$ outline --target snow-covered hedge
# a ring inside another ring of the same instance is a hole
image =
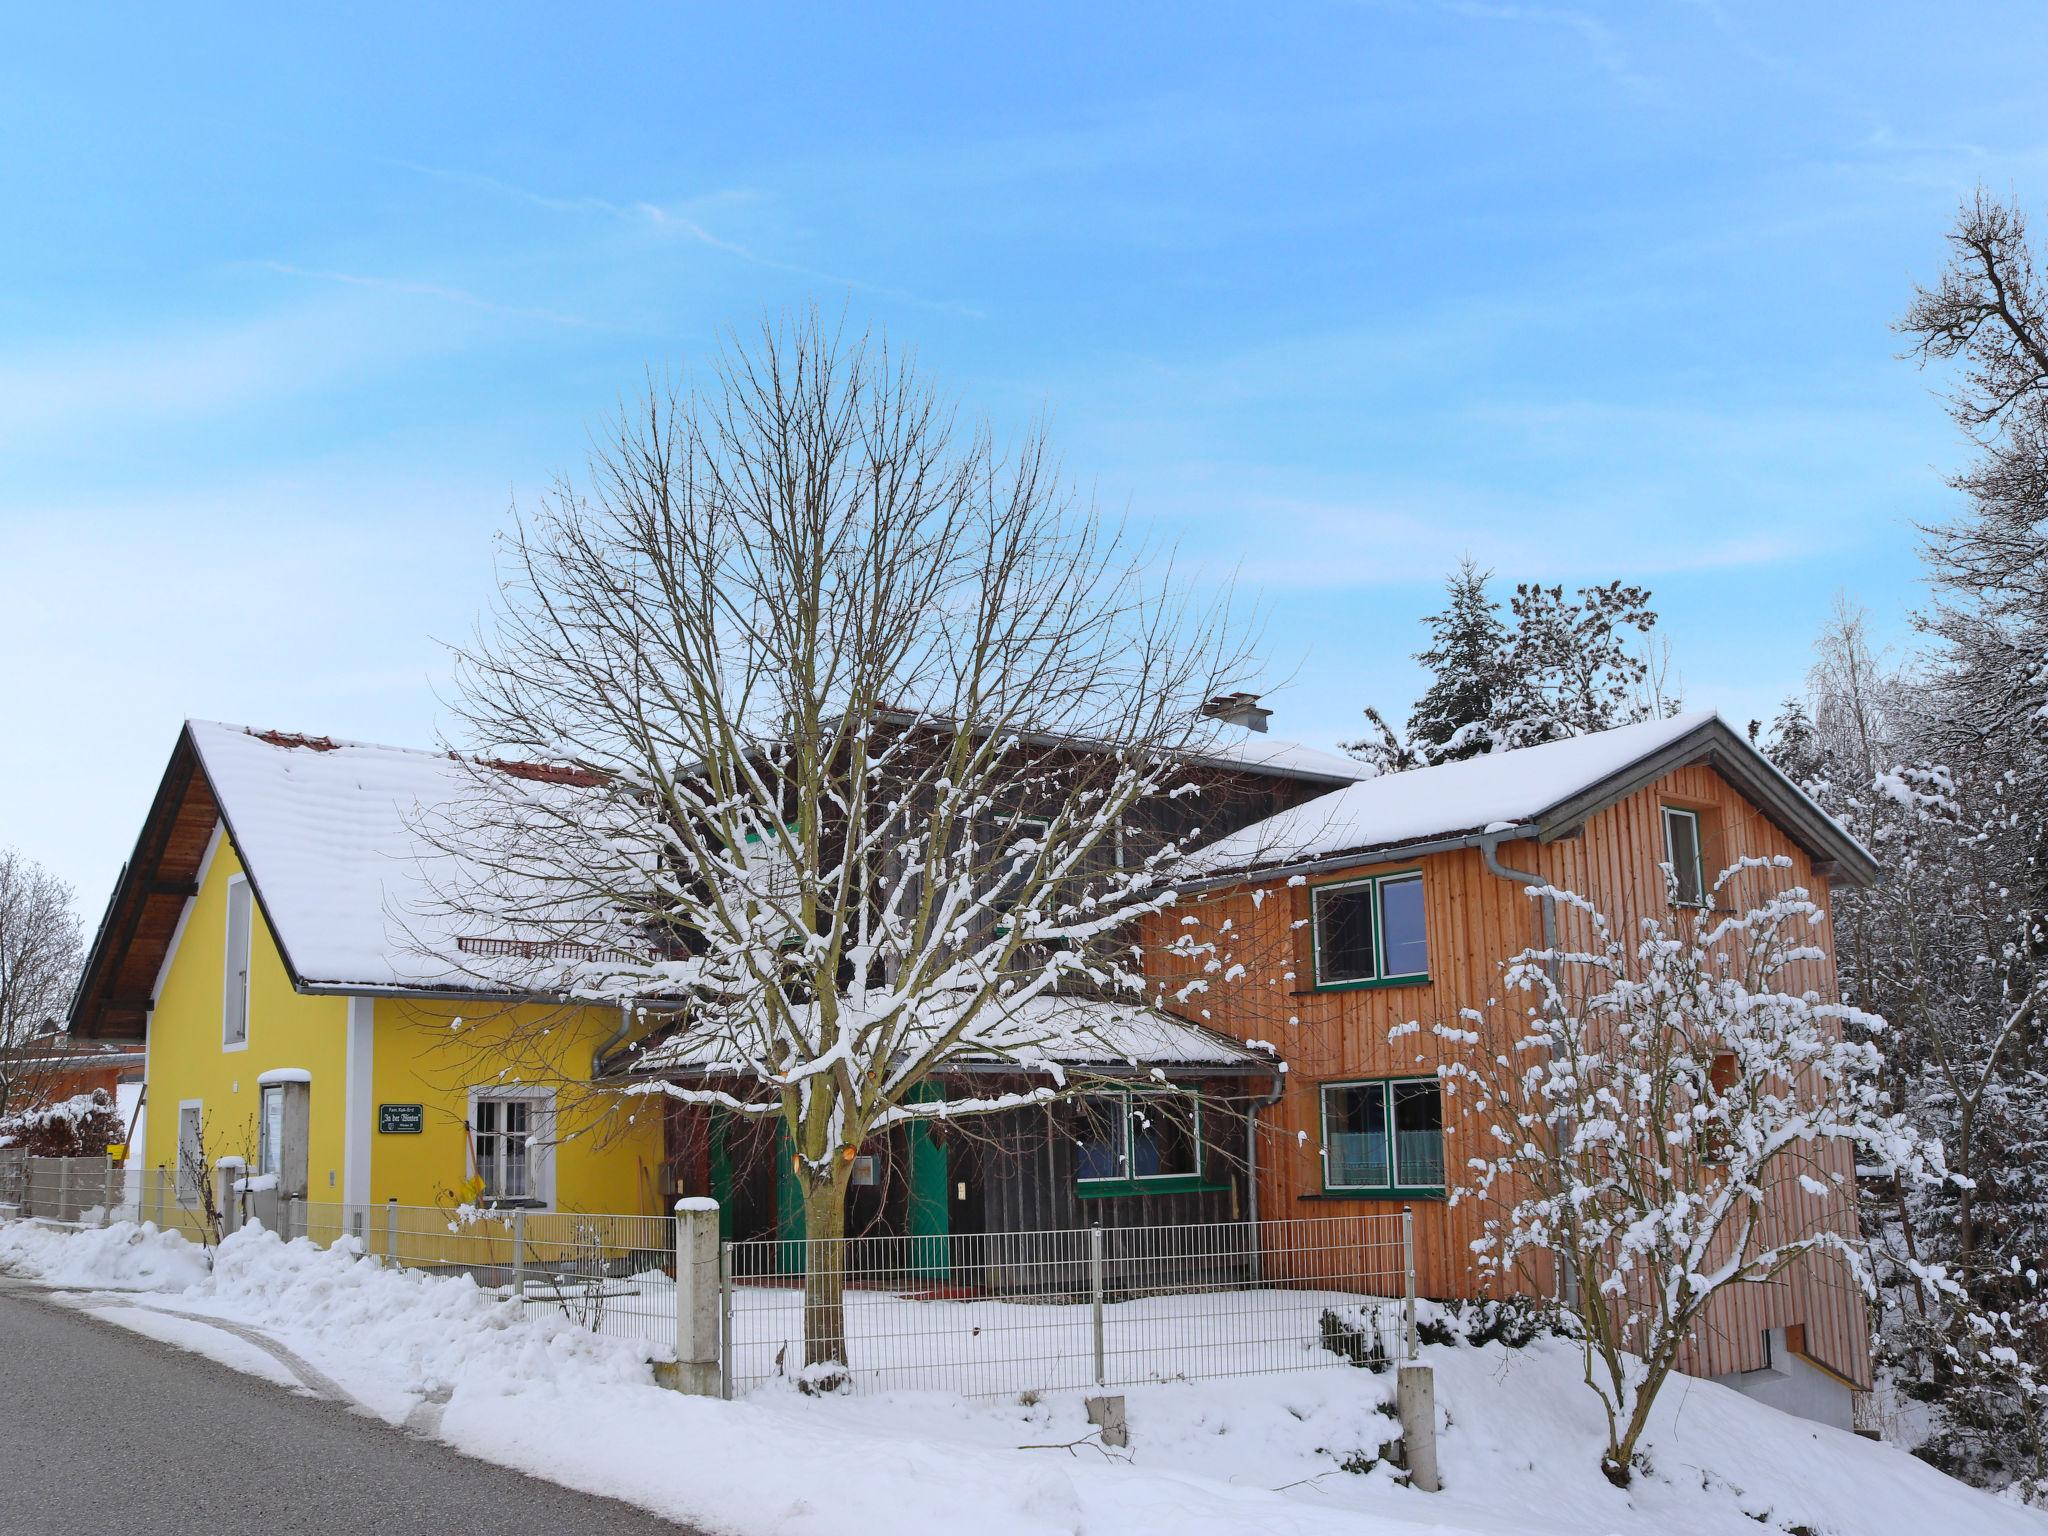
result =
[[[19,1148],[34,1156],[66,1157],[99,1155],[121,1142],[126,1130],[110,1095],[102,1088],[52,1104],[37,1107],[0,1119],[0,1148]]]

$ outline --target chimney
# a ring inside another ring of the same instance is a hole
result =
[[[1259,706],[1259,695],[1241,691],[1209,698],[1202,707],[1202,715],[1261,733],[1266,732],[1272,711]]]

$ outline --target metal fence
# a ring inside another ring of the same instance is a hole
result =
[[[23,1217],[76,1225],[103,1226],[119,1220],[154,1222],[161,1230],[176,1231],[196,1243],[214,1240],[197,1187],[181,1181],[173,1170],[119,1166],[104,1157],[34,1157],[0,1148],[0,1205]]]
[[[1388,1362],[1402,1354],[1413,1327],[1412,1244],[1405,1216],[1388,1215],[916,1238],[780,1239],[725,1244],[722,1283],[724,1375],[729,1393],[802,1373],[809,1339],[842,1363],[855,1391],[933,1388],[973,1395],[1005,1395]]]
[[[840,1363],[827,1373],[857,1392],[928,1388],[988,1397],[1391,1362],[1414,1347],[1412,1223],[1397,1215],[920,1237],[778,1238],[718,1245],[718,1376],[727,1397],[782,1379],[803,1380],[813,1354]],[[235,1187],[237,1171],[224,1169],[208,1193],[168,1169],[122,1169],[102,1159],[28,1159],[0,1150],[0,1204],[26,1217],[84,1225],[147,1221],[207,1244],[249,1221],[327,1247],[343,1241],[388,1264],[460,1276],[601,1334],[647,1339],[663,1353],[679,1341],[676,1217],[313,1202]]]
[[[229,1228],[252,1218],[289,1239],[303,1237],[323,1247],[350,1238],[364,1253],[403,1267],[467,1276],[483,1288],[501,1290],[531,1306],[549,1309],[596,1333],[671,1343],[676,1339],[674,1217],[486,1208],[346,1204],[282,1199],[257,1191],[230,1213]]]

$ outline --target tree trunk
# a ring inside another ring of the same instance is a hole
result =
[[[845,1229],[845,1186],[838,1175],[819,1184],[806,1175],[803,1180],[805,1225],[804,1336],[807,1390],[834,1390],[843,1382],[849,1362],[845,1329],[844,1296],[847,1268]]]

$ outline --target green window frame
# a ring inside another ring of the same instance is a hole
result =
[[[1409,869],[1373,876],[1324,883],[1310,888],[1311,973],[1314,991],[1427,984],[1429,980],[1427,930],[1421,870]],[[1363,974],[1325,975],[1325,956],[1335,948],[1325,937],[1326,904],[1345,894],[1365,896],[1363,916],[1370,930],[1367,940],[1368,968]],[[1403,906],[1394,925],[1395,941],[1390,946],[1387,902],[1389,889],[1397,889]],[[1422,962],[1420,970],[1412,967],[1412,955],[1419,946]],[[1413,911],[1406,909],[1412,891]]]
[[[1114,1103],[1117,1167],[1115,1172],[1086,1175],[1076,1172],[1077,1193],[1085,1197],[1104,1194],[1168,1192],[1208,1188],[1204,1180],[1203,1100],[1199,1093],[1178,1093],[1165,1089],[1111,1089],[1086,1092],[1077,1099]],[[1193,1157],[1193,1168],[1139,1173],[1138,1104],[1147,1099],[1162,1101],[1182,1100],[1191,1111],[1188,1125]]]
[[[1392,1198],[1438,1198],[1446,1193],[1441,1081],[1436,1076],[1330,1081],[1319,1087],[1323,1190],[1333,1194],[1361,1194]],[[1332,1132],[1332,1094],[1352,1095],[1348,1119],[1355,1128]]]

